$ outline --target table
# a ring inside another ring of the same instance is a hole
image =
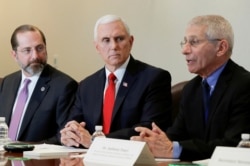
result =
[[[12,166],[13,161],[19,161],[23,162],[23,165],[26,166],[84,166],[82,158],[77,157],[75,158],[69,157],[65,157],[49,159],[31,159],[23,158],[23,154],[21,153],[5,152],[0,154],[0,166]],[[173,163],[173,162],[169,162],[163,161],[165,162],[158,162],[157,166],[167,166],[171,163]],[[182,162],[174,162],[176,163],[184,163]]]

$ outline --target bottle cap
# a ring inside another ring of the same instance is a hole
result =
[[[250,134],[243,133],[242,135],[241,133],[241,138],[244,140],[249,140],[250,138]]]
[[[0,117],[0,121],[5,122],[5,117]]]
[[[96,125],[95,128],[95,130],[102,130],[103,129],[102,125]]]

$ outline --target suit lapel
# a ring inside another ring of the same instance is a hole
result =
[[[95,82],[93,82],[94,92],[92,95],[96,98],[95,99],[94,103],[92,103],[92,109],[94,124],[100,124],[101,120],[102,122],[102,118],[103,100],[104,90],[106,78],[105,69],[103,68],[98,74]]]
[[[228,87],[228,83],[232,78],[232,74],[233,72],[231,71],[232,63],[230,60],[227,65],[223,71],[222,72],[219,78],[215,87],[214,93],[212,94],[211,99],[210,113],[208,121],[208,126],[210,122],[210,119],[213,119],[213,117],[216,111],[220,111],[216,109],[219,103],[220,103],[224,96],[225,92],[226,92]]]
[[[14,87],[8,90],[10,90],[7,102],[9,103],[7,104],[6,105],[6,109],[4,111],[6,112],[4,113],[6,116],[6,120],[7,124],[10,124],[11,116],[12,116],[12,112],[13,108],[17,93],[18,93],[18,89],[20,85],[21,79],[21,72],[18,72],[16,76],[10,83],[9,87]]]
[[[131,55],[126,71],[122,80],[116,97],[115,102],[114,108],[112,116],[112,122],[115,117],[115,116],[118,112],[121,105],[125,99],[129,90],[133,85],[137,77],[137,73],[138,69],[137,70],[136,62]]]

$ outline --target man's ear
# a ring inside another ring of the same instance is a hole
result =
[[[131,47],[133,46],[134,38],[135,37],[131,35],[130,37],[130,41]]]
[[[94,41],[94,45],[98,54],[100,54],[98,42]]]
[[[219,41],[218,48],[217,56],[218,54],[218,56],[222,56],[222,55],[226,54],[227,50],[228,52],[229,46],[229,45],[227,41],[223,39],[224,40]]]
[[[15,50],[11,50],[11,55],[14,60],[15,58],[15,62],[17,59],[17,54]]]

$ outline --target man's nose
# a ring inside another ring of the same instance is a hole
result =
[[[191,46],[188,42],[184,44],[183,44],[181,48],[182,50],[181,49],[182,54],[184,54],[185,55],[190,53],[191,51]]]

